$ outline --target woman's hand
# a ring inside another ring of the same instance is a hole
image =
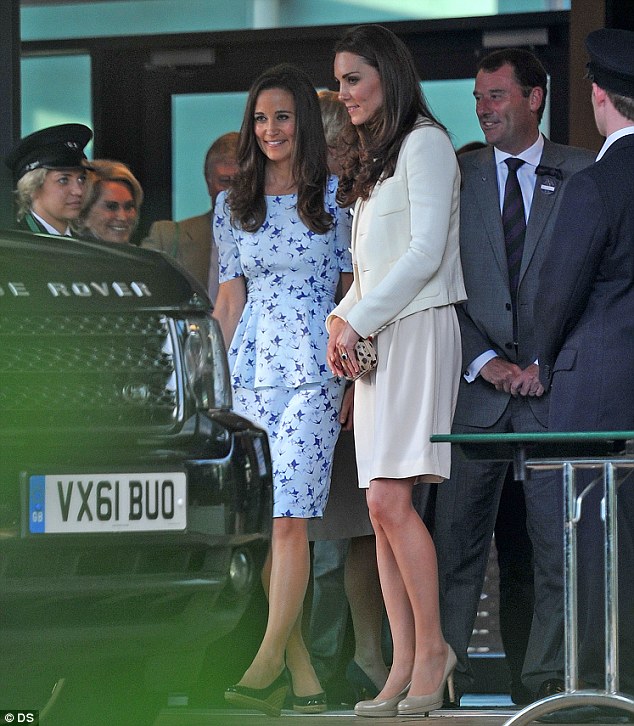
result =
[[[354,348],[355,344],[360,338],[359,334],[353,329],[351,325],[342,319],[335,317],[330,326],[330,334],[327,351],[327,360],[330,367],[334,374],[338,376],[353,377],[359,372],[359,368]]]
[[[327,347],[327,362],[333,374],[339,377],[344,377],[345,374],[341,364],[338,351],[336,346],[336,342],[345,325],[345,321],[338,317],[334,317],[330,323],[328,344]]]

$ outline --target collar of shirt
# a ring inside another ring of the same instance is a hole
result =
[[[49,234],[53,235],[60,236],[59,232],[31,209],[30,212],[35,219],[44,227]],[[67,226],[66,230],[63,236],[72,236],[72,231],[71,233],[70,227]]]
[[[623,137],[629,135],[634,134],[634,125],[629,125],[614,132],[607,137],[605,141],[596,158],[596,161],[599,161],[604,155],[608,149],[614,142]]]
[[[544,146],[544,139],[541,133],[535,143],[515,156],[525,162],[517,171],[518,180],[522,191],[526,219],[528,219],[536,180],[535,171],[541,160]],[[494,147],[498,184],[500,207],[501,212],[503,207],[504,191],[508,173],[508,168],[504,160],[513,156]]]

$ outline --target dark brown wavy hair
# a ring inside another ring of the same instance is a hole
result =
[[[227,198],[230,209],[232,225],[253,233],[263,225],[266,216],[265,177],[266,157],[258,145],[254,128],[255,107],[260,93],[270,89],[284,89],[294,97],[296,114],[295,141],[292,161],[294,177],[297,184],[297,212],[303,223],[314,232],[322,234],[332,227],[332,217],[325,209],[325,189],[328,176],[327,165],[327,150],[317,93],[306,72],[290,64],[281,64],[267,70],[256,79],[249,92],[238,145],[238,160],[239,170],[233,180]]]
[[[366,63],[376,69],[379,75],[383,94],[383,104],[376,114],[364,124],[354,127],[358,138],[347,141],[348,149],[343,161],[343,171],[338,190],[338,202],[343,206],[348,206],[358,198],[367,199],[378,180],[393,176],[402,142],[421,117],[441,128],[445,128],[433,115],[424,97],[411,53],[400,39],[391,31],[379,24],[356,26],[347,31],[335,46],[335,53],[348,52],[362,57]]]

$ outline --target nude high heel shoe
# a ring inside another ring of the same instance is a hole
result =
[[[422,696],[410,696],[400,701],[397,706],[397,715],[428,716],[429,712],[441,708],[443,704],[443,696],[446,683],[449,691],[450,700],[454,701],[454,694],[453,673],[457,660],[456,656],[452,648],[448,644],[448,653],[443,675],[438,689],[434,692],[430,694]]]
[[[356,704],[354,710],[355,714],[359,716],[381,718],[392,717],[397,715],[397,705],[405,698],[410,686],[409,682],[398,695],[388,699],[378,700],[375,699],[362,701]]]

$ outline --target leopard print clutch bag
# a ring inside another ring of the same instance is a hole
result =
[[[355,345],[355,352],[360,371],[353,377],[346,376],[347,380],[355,380],[363,376],[377,367],[378,359],[376,349],[370,338],[365,339],[360,339]]]

